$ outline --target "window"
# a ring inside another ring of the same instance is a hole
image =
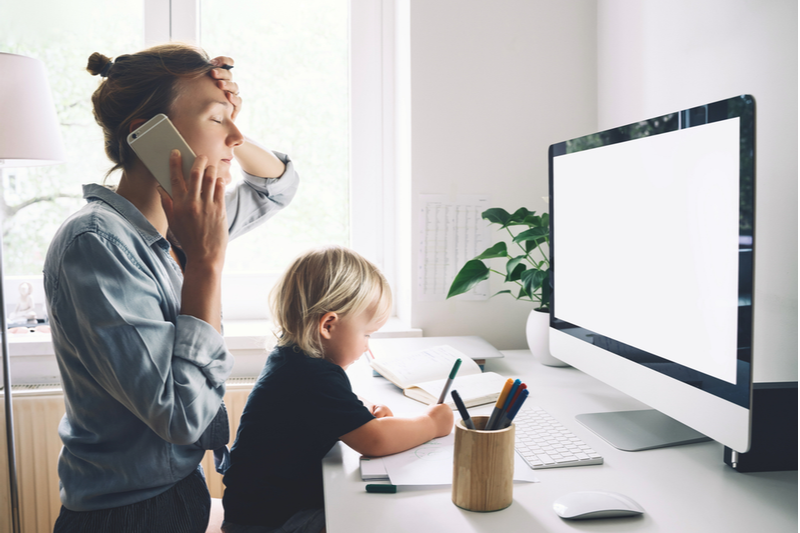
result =
[[[230,55],[235,61],[234,78],[241,87],[245,107],[238,125],[244,134],[272,149],[286,152],[294,160],[302,181],[297,195],[291,204],[266,224],[229,243],[225,269],[228,274],[264,273],[280,273],[291,259],[304,250],[322,243],[349,245],[349,159],[348,0],[305,0],[301,2],[281,0],[201,0],[200,44],[211,55]]]
[[[51,236],[66,217],[84,204],[79,184],[101,181],[110,164],[103,151],[102,135],[92,116],[90,98],[99,80],[84,72],[87,56],[95,50],[111,57],[170,40],[196,41],[211,55],[229,55],[236,61],[235,80],[240,84],[246,107],[239,121],[243,132],[263,145],[291,155],[301,175],[301,188],[291,205],[260,228],[230,243],[226,263],[223,306],[226,319],[266,317],[266,295],[275,278],[295,255],[314,245],[332,243],[352,246],[382,267],[392,282],[385,251],[392,243],[386,236],[384,219],[392,215],[384,201],[382,128],[388,126],[381,113],[382,97],[364,96],[382,90],[381,47],[382,6],[392,0],[146,0],[141,4],[77,0],[66,5],[52,0],[32,0],[21,5],[3,4],[0,8],[0,51],[39,57],[47,67],[69,160],[58,166],[7,170],[3,180],[4,199],[11,206],[38,199],[7,219],[5,241],[6,276],[39,276]],[[352,165],[350,156],[360,152],[369,164]],[[360,65],[352,65],[353,48],[361,48]],[[351,126],[366,143],[351,142]],[[351,92],[350,79],[368,88]],[[352,73],[355,68],[373,79],[365,84],[364,76]],[[371,50],[377,29],[377,55]],[[6,294],[15,294],[15,283]]]
[[[6,214],[3,226],[5,275],[10,276],[40,276],[47,247],[55,232],[67,216],[84,204],[81,195],[81,184],[100,180],[111,165],[104,152],[102,134],[92,115],[90,98],[99,81],[84,70],[88,56],[95,51],[111,56],[144,47],[144,11],[141,4],[98,0],[77,0],[66,3],[43,0],[31,0],[24,2],[0,2],[0,51],[34,57],[42,61],[46,67],[68,159],[66,163],[58,165],[3,170],[2,209]]]

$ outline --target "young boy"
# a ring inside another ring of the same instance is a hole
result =
[[[318,533],[325,528],[321,460],[339,439],[362,455],[381,456],[396,453],[450,433],[453,423],[453,412],[445,405],[430,406],[424,415],[411,418],[395,418],[387,407],[365,404],[353,393],[344,370],[367,350],[369,336],[386,323],[391,307],[391,293],[386,280],[376,267],[356,253],[343,247],[328,247],[307,252],[296,259],[273,290],[271,297],[272,315],[280,333],[277,345],[270,355],[248,399],[231,453],[231,465],[224,478],[225,533],[307,532]]]

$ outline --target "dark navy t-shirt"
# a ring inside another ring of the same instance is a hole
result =
[[[226,488],[223,500],[227,522],[278,527],[299,510],[323,507],[323,493],[321,460],[342,436],[372,420],[373,416],[352,391],[348,377],[342,368],[326,360],[309,357],[294,346],[275,348],[270,355],[248,399],[242,415],[235,442],[231,450],[231,465],[223,480]]]

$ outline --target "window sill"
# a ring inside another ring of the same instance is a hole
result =
[[[10,334],[8,336],[12,384],[47,384],[58,383],[60,379],[50,334],[38,333]],[[237,360],[231,377],[253,377],[259,374],[269,352],[275,344],[269,320],[225,320],[224,325],[224,335],[226,344]],[[392,317],[383,328],[371,336],[375,338],[422,337],[422,329],[409,327],[396,317]]]

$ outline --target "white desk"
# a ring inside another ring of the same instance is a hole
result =
[[[527,351],[504,351],[505,359],[487,361],[487,370],[511,377],[520,377],[532,390],[528,402],[542,407],[604,456],[604,465],[540,470],[535,471],[540,483],[514,485],[514,502],[508,509],[491,513],[476,513],[458,509],[451,501],[450,487],[398,490],[398,494],[368,494],[360,477],[357,453],[339,442],[323,461],[327,533],[456,532],[615,532],[714,533],[718,532],[767,533],[798,532],[798,514],[797,471],[740,474],[723,463],[723,446],[714,442],[638,452],[622,452],[612,447],[573,418],[578,413],[646,408],[642,404],[573,368],[553,368],[538,364]],[[637,518],[578,521],[563,521],[552,511],[552,502],[561,495],[578,490],[608,490],[630,495],[646,509],[646,515]],[[418,413],[424,406],[403,396],[384,378],[373,378],[368,366],[360,360],[347,371],[355,391],[366,398],[389,406],[398,415]],[[469,410],[475,414],[481,407]]]

